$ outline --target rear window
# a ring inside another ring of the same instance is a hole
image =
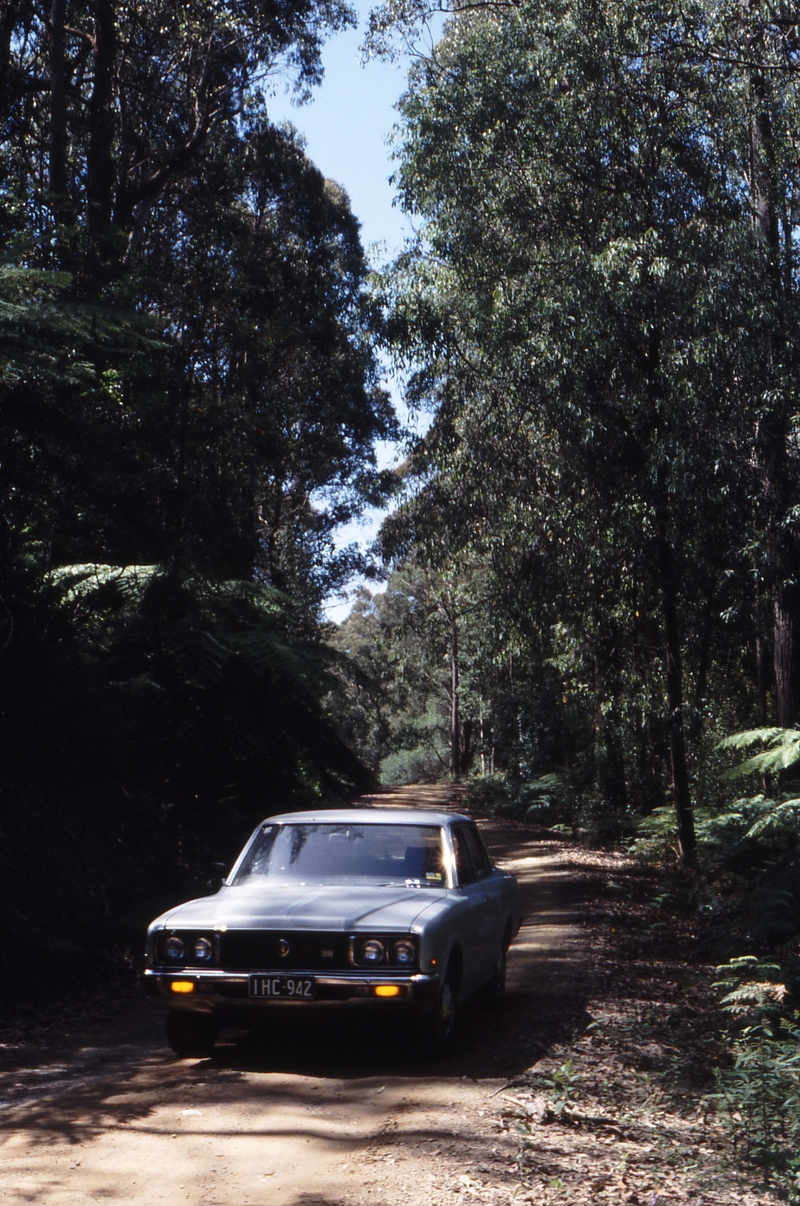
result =
[[[456,867],[459,886],[466,886],[491,874],[492,864],[484,843],[477,830],[473,826],[461,825],[454,828]]]

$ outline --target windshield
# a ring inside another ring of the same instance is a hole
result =
[[[237,885],[287,881],[314,884],[342,883],[354,880],[387,885],[408,884],[424,887],[445,887],[447,882],[442,829],[434,826],[389,824],[290,824],[266,825],[251,846],[233,882]]]

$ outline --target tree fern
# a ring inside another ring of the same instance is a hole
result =
[[[778,773],[800,763],[800,730],[774,727],[766,727],[746,731],[729,736],[719,743],[718,749],[746,750],[762,744],[765,748],[761,752],[753,755],[741,763],[725,772],[724,778],[733,778],[748,774],[767,774]]]
[[[322,700],[342,686],[332,669],[344,656],[319,642],[299,641],[291,635],[291,602],[275,589],[247,581],[218,581],[198,575],[178,577],[159,565],[123,567],[90,563],[63,566],[43,576],[42,589],[50,592],[55,606],[66,613],[85,664],[94,663],[104,680],[103,689],[136,713],[136,700],[158,718],[156,741],[162,744],[169,733],[175,765],[186,767],[191,777],[203,776],[202,793],[254,805],[259,785],[268,782],[286,799],[329,792],[339,794],[373,785],[371,775],[347,746],[326,715]],[[150,720],[137,713],[132,729],[141,743]]]

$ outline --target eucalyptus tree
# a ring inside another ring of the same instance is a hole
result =
[[[622,630],[594,644],[603,678],[613,671],[609,655],[658,603],[671,768],[681,850],[691,858],[694,840],[684,726],[686,639],[699,680],[713,642],[701,633],[713,623],[738,551],[760,541],[763,530],[753,443],[777,422],[786,464],[787,346],[775,357],[776,301],[763,229],[753,214],[747,119],[751,106],[750,82],[720,49],[720,8],[583,1],[565,4],[466,7],[452,18],[434,52],[416,67],[401,107],[397,179],[404,205],[422,219],[421,233],[386,280],[395,351],[416,369],[411,396],[435,410],[434,427],[417,455],[422,500],[412,504],[416,536],[424,540],[431,497],[446,496],[454,540],[483,541],[500,563],[549,557],[561,584],[557,607],[592,633],[626,612]],[[782,78],[785,128],[795,105],[793,77]],[[787,500],[775,497],[770,530],[784,529]],[[590,608],[570,609],[582,593],[569,585],[590,584]],[[784,329],[794,321],[791,297],[783,295]]]
[[[347,658],[338,671],[350,685],[350,696],[333,702],[341,728],[355,737],[356,748],[393,780],[449,774],[458,779],[478,768],[490,770],[497,731],[503,724],[496,705],[502,693],[497,684],[505,681],[508,651],[500,642],[493,614],[492,585],[487,567],[475,561],[438,569],[427,566],[413,553],[398,561],[384,592],[372,597],[364,590],[350,615],[329,639]]]
[[[0,138],[4,191],[23,207],[30,224],[40,232],[55,225],[62,228],[61,258],[81,253],[84,273],[91,267],[84,254],[90,248],[93,272],[114,273],[139,250],[162,205],[174,206],[211,134],[244,112],[260,86],[280,69],[293,73],[298,91],[307,90],[321,78],[320,50],[325,34],[353,22],[352,12],[342,0],[292,0],[279,4],[193,0],[178,5],[156,0],[144,4],[128,0],[4,0],[0,7]]]
[[[82,315],[81,339],[48,348],[40,367],[6,380],[2,442],[4,467],[30,468],[29,482],[3,510],[8,533],[16,500],[30,498],[36,515],[25,529],[50,561],[154,562],[245,576],[257,570],[282,589],[307,589],[311,608],[352,569],[352,554],[335,555],[331,529],[382,490],[372,457],[372,441],[392,429],[389,408],[379,388],[371,347],[373,323],[364,287],[366,267],[347,197],[309,164],[297,139],[270,126],[263,99],[277,74],[304,94],[321,78],[320,47],[326,34],[354,20],[342,0],[295,0],[276,6],[251,3],[132,4],[122,0],[3,0],[0,4],[0,250],[8,267],[63,272],[57,284],[63,314]]]
[[[384,489],[375,465],[373,441],[394,431],[391,408],[379,382],[372,348],[375,313],[365,291],[366,264],[347,197],[310,164],[296,138],[262,120],[215,133],[203,168],[192,179],[191,201],[154,231],[140,264],[94,302],[74,296],[68,275],[7,266],[5,279],[18,289],[19,304],[9,310],[4,346],[8,349],[0,446],[3,468],[2,574],[20,538],[36,544],[42,562],[156,563],[222,578],[256,575],[305,601],[312,624],[319,603],[350,571],[352,557],[334,551],[331,531]]]
[[[378,314],[368,292],[358,226],[345,193],[311,165],[296,134],[270,124],[265,100],[275,73],[292,76],[301,93],[319,80],[322,37],[352,20],[340,0],[144,3],[110,0],[0,0],[0,735],[4,749],[0,826],[17,868],[4,885],[0,910],[16,899],[12,921],[32,949],[51,928],[68,940],[74,920],[127,907],[145,885],[193,875],[205,839],[246,828],[263,809],[267,781],[283,803],[345,795],[374,781],[330,725],[321,704],[336,684],[328,669],[338,659],[321,641],[320,601],[351,572],[357,554],[334,548],[334,528],[384,491],[373,443],[395,429],[373,353]],[[55,886],[45,902],[25,867]]]
[[[158,488],[160,559],[243,576],[253,572],[294,597],[307,594],[310,607],[337,589],[350,568],[348,556],[333,553],[332,530],[383,493],[383,476],[375,469],[374,440],[393,434],[393,413],[379,379],[372,345],[378,316],[365,290],[367,266],[347,195],[310,163],[293,133],[275,128],[262,116],[214,138],[203,172],[194,181],[191,205],[167,220],[149,242],[147,259],[135,276],[140,305],[169,331],[168,351],[157,369],[138,361],[124,391],[134,410],[153,423],[154,443],[164,481]]]
[[[790,728],[796,722],[800,705],[800,547],[797,524],[797,392],[798,264],[796,246],[800,217],[800,159],[797,148],[798,76],[800,69],[800,17],[791,5],[751,2],[744,4],[721,3],[711,11],[706,46],[710,62],[724,71],[732,94],[729,119],[739,141],[741,179],[745,182],[750,219],[759,237],[759,278],[754,290],[769,319],[759,333],[759,350],[763,373],[756,399],[756,412],[752,443],[762,494],[757,511],[760,563],[766,595],[772,610],[773,657],[778,725]]]

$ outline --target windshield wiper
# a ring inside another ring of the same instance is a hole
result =
[[[401,886],[409,888],[440,888],[446,886],[442,881],[431,881],[409,878],[402,881],[397,880],[389,881],[384,881],[374,886],[381,887],[392,887],[397,888]]]

